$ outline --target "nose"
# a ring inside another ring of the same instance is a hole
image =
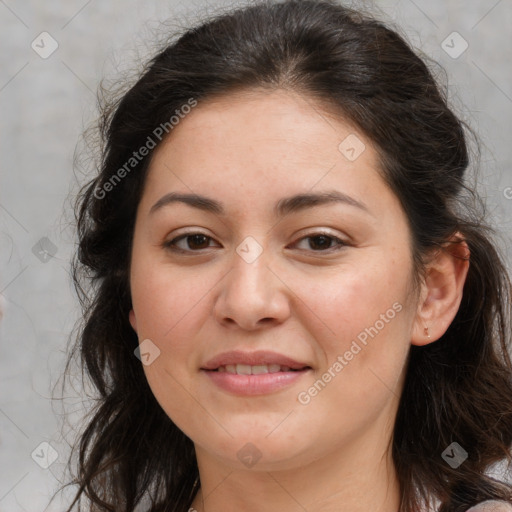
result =
[[[289,290],[284,280],[268,265],[270,258],[267,258],[267,249],[254,261],[247,263],[237,252],[233,254],[231,269],[220,282],[221,289],[214,306],[214,314],[217,321],[227,327],[231,328],[236,327],[246,330],[256,330],[266,327],[283,323],[290,314]]]

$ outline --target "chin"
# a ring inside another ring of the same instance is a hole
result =
[[[261,435],[256,435],[254,431],[250,432],[245,435],[237,435],[223,442],[221,446],[210,443],[201,443],[202,447],[214,457],[223,460],[225,464],[237,470],[266,471],[274,471],[287,470],[299,467],[312,461],[316,458],[312,453],[307,457],[307,447],[298,445],[289,438],[284,442],[278,435],[272,441],[268,436],[268,429]]]

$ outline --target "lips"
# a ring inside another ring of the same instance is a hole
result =
[[[307,363],[298,361],[279,353],[268,351],[257,351],[253,352],[239,351],[233,351],[220,354],[207,362],[201,369],[202,374],[221,390],[233,396],[241,396],[245,397],[267,395],[289,389],[314,370]]]
[[[289,357],[275,352],[267,351],[256,351],[252,352],[240,351],[230,351],[218,355],[208,361],[201,369],[203,370],[223,372],[242,375],[255,375],[267,373],[272,373],[303,370],[311,368],[307,363],[303,362],[297,361]]]

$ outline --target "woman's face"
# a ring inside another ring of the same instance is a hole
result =
[[[412,289],[412,261],[409,228],[398,200],[379,175],[376,152],[368,138],[341,119],[327,114],[312,100],[284,91],[253,91],[199,104],[175,126],[169,138],[155,150],[136,217],[130,278],[133,307],[129,321],[138,334],[144,370],[155,397],[173,422],[195,443],[197,454],[236,468],[283,469],[296,467],[321,458],[355,450],[363,457],[389,441],[403,381],[406,360],[416,319],[416,303]],[[171,200],[170,194],[202,196],[193,201]]]

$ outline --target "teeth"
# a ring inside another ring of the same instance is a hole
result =
[[[251,366],[249,365],[236,364],[236,372],[237,374],[246,375],[251,375]]]
[[[278,364],[260,365],[253,365],[255,366],[240,364],[235,365],[231,364],[229,365],[221,366],[216,370],[219,372],[224,372],[232,374],[247,375],[257,375],[269,373],[286,372],[291,371],[291,368],[287,366],[282,366]]]
[[[249,367],[249,372],[256,375],[259,374],[264,374],[269,373],[269,369],[267,365],[254,365],[256,366]]]

